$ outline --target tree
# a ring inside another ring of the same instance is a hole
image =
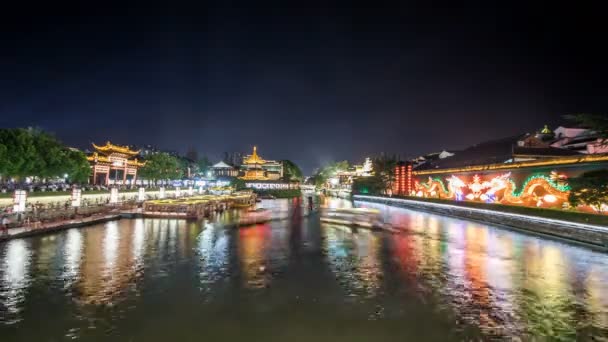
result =
[[[139,171],[140,177],[153,181],[155,184],[159,180],[177,179],[182,178],[183,174],[179,160],[175,157],[167,153],[157,153],[156,154],[152,154],[146,159],[146,163]]]
[[[186,153],[186,158],[187,158],[195,162],[199,159],[198,157],[198,153],[194,147],[190,147]]]
[[[198,164],[199,172],[206,176],[207,173],[212,165],[209,159],[205,156],[201,157],[203,158],[198,159],[197,164]]]
[[[395,180],[395,168],[398,162],[396,156],[389,157],[385,156],[380,156],[372,160],[373,170],[376,176],[378,176],[382,182],[385,189],[391,189]]]
[[[596,170],[583,173],[581,176],[569,179],[569,184],[571,188],[569,199],[570,204],[575,207],[579,205],[586,205],[590,206],[599,212],[602,212],[602,205],[608,205],[608,170]]]
[[[36,170],[35,165],[40,164],[36,159],[40,157],[36,152],[33,140],[33,136],[30,129],[16,128],[18,129],[0,129],[0,144],[6,152],[0,162],[0,174],[6,177],[10,177],[19,179],[27,176],[31,176]]]
[[[341,161],[339,162],[331,162],[323,167],[314,174],[312,178],[316,187],[323,187],[331,177],[333,177],[339,172],[348,170],[349,166],[348,161]]]
[[[236,177],[232,179],[230,185],[236,189],[234,190],[242,190],[246,188],[245,183],[245,181],[239,178]]]
[[[366,194],[375,195],[384,194],[386,188],[384,180],[379,175],[374,175],[367,177],[360,177],[353,180],[352,191],[356,194]]]
[[[91,172],[91,168],[86,156],[83,152],[76,150],[69,150],[69,149],[65,151],[66,155],[66,173],[71,183],[85,183],[89,179]]]
[[[301,181],[303,177],[301,169],[300,169],[296,164],[289,160],[282,160],[283,168],[283,180],[286,181]]]
[[[65,174],[69,175],[71,180],[78,182],[86,181],[90,172],[90,168],[85,156],[82,152],[69,149],[53,136],[41,130],[32,128],[17,128],[13,129],[0,129],[0,175],[17,179],[21,181],[26,177],[35,177],[43,179],[50,178],[62,178]]]

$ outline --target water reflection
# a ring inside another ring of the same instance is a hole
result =
[[[354,230],[350,228],[342,226],[330,224],[322,224],[324,240],[326,244],[327,258],[330,268],[334,272],[339,283],[346,289],[349,296],[354,297],[372,297],[376,295],[379,288],[383,270],[379,256],[380,251],[381,237],[373,234],[367,230]]]
[[[0,297],[2,301],[0,307],[2,310],[7,312],[6,317],[2,317],[1,322],[13,323],[19,320],[18,314],[21,309],[21,304],[23,303],[30,280],[30,276],[29,272],[31,260],[30,261],[31,252],[27,243],[25,240],[10,240],[7,244],[2,255],[2,284],[0,288]]]
[[[83,245],[82,234],[79,229],[70,229],[67,233],[67,239],[64,250],[65,265],[62,277],[64,280],[66,288],[70,288],[78,279],[80,269]]]
[[[494,228],[480,224],[370,203],[356,203],[361,206],[377,208],[390,213],[389,221],[403,229],[405,233],[392,236],[394,250],[405,278],[432,293],[453,310],[458,318],[469,324],[479,326],[485,334],[496,336],[542,336],[562,339],[585,338],[608,335],[608,284],[597,279],[606,279],[608,272],[608,256],[578,247]]]
[[[358,335],[380,340],[420,340],[436,333],[436,340],[457,339],[475,339],[478,330],[491,337],[515,336],[522,340],[588,339],[608,335],[608,256],[582,248],[487,226],[483,224],[365,203],[355,205],[376,206],[403,233],[391,234],[320,223],[315,215],[309,216],[299,200],[264,203],[280,212],[289,211],[287,219],[239,229],[226,225],[237,213],[229,211],[202,222],[161,219],[122,220],[84,229],[73,229],[51,235],[12,241],[0,245],[0,334],[4,340],[38,340],[70,338],[129,340],[166,340],[181,332],[192,332],[175,340],[185,340],[200,336],[221,337],[230,334],[241,339],[267,323],[266,335],[257,330],[257,337],[274,336],[279,325],[286,336],[304,336],[303,331],[331,330],[336,325],[348,326],[348,333],[333,333],[332,340],[354,340]],[[347,207],[351,202],[325,198],[324,206]],[[236,321],[242,329],[234,329]]]
[[[214,283],[223,277],[227,275],[229,262],[229,238],[223,229],[216,227],[209,223],[205,223],[203,230],[197,239],[197,252],[200,262],[198,269],[200,280],[200,285],[199,289],[202,291],[210,291],[209,285]]]

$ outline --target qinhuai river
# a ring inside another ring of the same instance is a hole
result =
[[[72,229],[50,235],[9,241],[0,245],[0,341],[62,341],[66,340],[109,341],[425,341],[478,340],[606,340],[608,333],[608,256],[585,248],[518,233],[483,224],[420,212],[359,202],[354,205],[381,208],[386,218],[405,230],[399,235],[319,223],[318,215],[305,216],[300,209],[291,212],[288,219],[240,229],[225,226],[232,212],[204,222],[162,219],[138,219],[117,221],[82,229]],[[265,205],[285,208],[293,206],[296,201],[278,200]],[[350,202],[329,199],[328,206],[351,206]]]

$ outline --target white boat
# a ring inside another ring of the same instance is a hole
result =
[[[336,209],[323,209],[321,212],[320,221],[325,222],[346,225],[363,227],[372,229],[374,228],[381,229],[385,227],[385,225],[380,214],[380,211],[375,209],[359,208],[340,208]]]
[[[260,209],[250,210],[243,212],[239,218],[238,222],[238,226],[244,226],[258,224],[267,222],[272,219],[271,212],[270,210],[262,208],[258,208]]]

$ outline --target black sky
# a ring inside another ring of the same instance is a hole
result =
[[[480,141],[517,134],[561,123],[561,115],[576,112],[608,113],[608,78],[605,13],[601,8],[583,7],[577,2],[569,2],[568,7],[517,5],[497,6],[485,1],[486,6],[457,4],[449,7],[433,2],[422,2],[425,6],[406,5],[382,6],[369,0],[365,6],[340,6],[322,2],[299,2],[300,7],[255,6],[256,2],[221,2],[205,8],[180,8],[167,2],[160,6],[147,3],[140,7],[112,6],[88,2],[75,6],[46,5],[3,10],[1,15],[0,86],[0,127],[37,126],[51,131],[68,144],[79,147],[108,139],[121,144],[149,144],[184,152],[190,146],[216,159],[225,151],[248,151],[256,143],[265,158],[295,160],[307,173],[327,160],[361,161],[366,155],[387,152],[411,156],[442,149],[459,149]]]

